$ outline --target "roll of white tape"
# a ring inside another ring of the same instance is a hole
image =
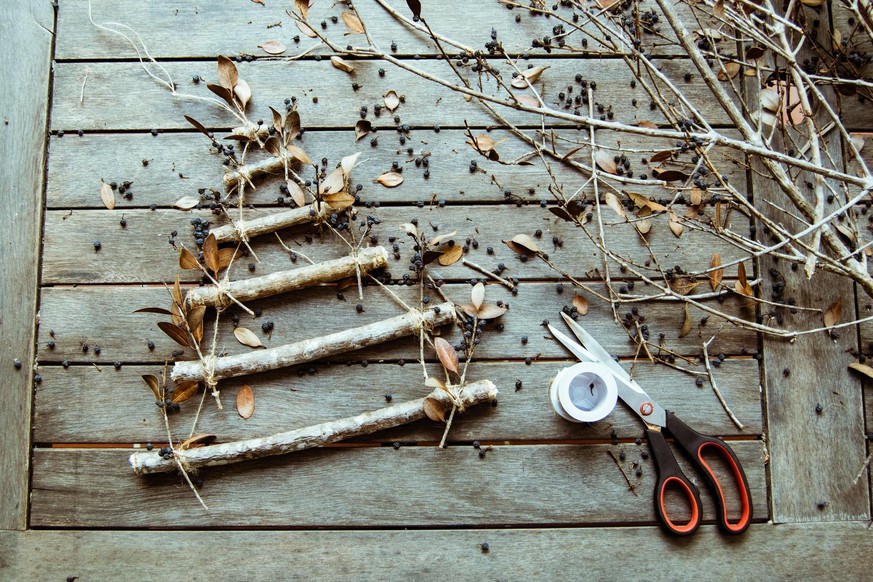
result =
[[[552,381],[550,385],[550,396],[553,407],[560,416],[572,422],[596,422],[606,417],[616,406],[618,394],[614,377],[608,368],[598,363],[579,363],[570,367],[562,369]]]

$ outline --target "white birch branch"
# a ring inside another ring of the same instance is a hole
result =
[[[203,360],[175,362],[172,373],[172,379],[177,382],[192,380],[205,381],[247,375],[287,367],[353,351],[410,335],[419,333],[421,329],[441,326],[455,321],[455,310],[452,303],[447,302],[421,312],[414,309],[402,315],[363,326],[272,348],[252,351],[244,354],[220,357],[207,357]]]
[[[270,157],[254,164],[243,166],[243,171],[235,170],[226,172],[223,177],[223,181],[226,188],[232,188],[237,186],[241,179],[251,179],[266,174],[278,173],[284,169],[284,160],[280,157]]]
[[[188,470],[209,466],[223,465],[313,448],[409,423],[425,417],[424,403],[426,398],[434,398],[450,407],[453,401],[445,391],[437,389],[426,397],[389,406],[378,410],[265,437],[225,443],[175,452],[175,457],[163,458],[156,451],[132,453],[129,458],[129,462],[135,473],[139,475],[162,472],[170,472],[177,469],[177,460]],[[457,396],[464,408],[496,399],[498,391],[491,381],[483,380],[465,385]]]
[[[360,249],[356,254],[295,269],[277,272],[258,277],[226,283],[220,286],[212,285],[195,288],[189,291],[186,298],[189,305],[204,305],[209,306],[224,305],[229,302],[228,295],[232,296],[240,302],[267,297],[345,278],[355,276],[360,268],[361,275],[387,265],[388,253],[383,246]]]
[[[318,205],[314,203],[307,206],[276,213],[246,221],[240,221],[235,224],[224,225],[211,230],[218,243],[241,241],[244,235],[246,240],[257,236],[274,232],[302,224],[314,222],[327,216],[331,211],[328,205],[324,203]]]

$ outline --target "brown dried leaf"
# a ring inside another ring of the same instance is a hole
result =
[[[323,199],[331,208],[337,211],[341,211],[351,206],[355,203],[355,197],[346,192],[338,192],[327,196]]]
[[[240,343],[249,347],[265,347],[257,336],[249,329],[242,327],[236,327],[234,330],[234,334],[236,338]]]
[[[200,202],[199,198],[192,196],[184,196],[176,201],[173,206],[180,209],[185,210],[189,210],[197,206]]]
[[[330,60],[334,67],[347,73],[352,73],[354,70],[354,66],[340,57],[338,56],[332,56]]]
[[[289,195],[298,207],[303,207],[306,203],[305,195],[302,189],[296,181],[289,179],[285,181]]]
[[[288,49],[281,41],[277,40],[269,40],[258,46],[261,49],[268,54],[272,55],[276,55],[284,53]]]
[[[191,125],[197,129],[202,133],[208,137],[211,137],[208,129],[195,119],[185,114],[184,117]]]
[[[696,187],[692,187],[690,195],[690,201],[692,206],[698,206],[701,204],[703,195],[703,189]]]
[[[738,263],[738,279],[735,283],[734,288],[737,293],[743,295],[750,297],[753,295],[753,291],[747,279],[747,277],[744,263]]]
[[[184,347],[190,347],[188,338],[185,332],[178,326],[172,323],[166,322],[158,322],[158,326],[161,330],[178,344]]]
[[[363,119],[359,119],[355,125],[355,141],[358,141],[363,138],[371,132],[372,126],[371,121]]]
[[[701,283],[689,277],[679,276],[681,277],[676,277],[670,281],[670,287],[673,291],[682,295],[686,295],[700,285]]]
[[[477,311],[482,305],[484,301],[485,293],[485,287],[483,283],[480,282],[473,286],[471,293],[471,301],[473,305]]]
[[[470,139],[466,141],[473,149],[485,154],[490,152],[498,145],[507,140],[503,139],[495,142],[490,136],[483,134],[475,137],[475,141]]]
[[[419,0],[407,0],[407,4],[413,15],[414,22],[421,18],[421,11],[422,7]]]
[[[301,14],[304,19],[307,18],[310,6],[310,0],[294,0],[294,4],[297,11]]]
[[[670,211],[669,214],[669,227],[671,231],[677,238],[681,236],[684,230],[684,226],[681,223],[679,218],[674,212]]]
[[[429,419],[438,422],[446,422],[444,406],[442,402],[432,397],[427,397],[424,401],[423,408],[425,413]]]
[[[244,419],[248,419],[253,415],[254,411],[255,403],[253,391],[249,385],[245,384],[238,390],[236,401],[236,406],[238,414]]]
[[[650,163],[659,163],[664,161],[669,160],[673,157],[674,151],[672,150],[664,150],[657,152],[650,157]]]
[[[443,266],[450,266],[460,260],[463,255],[463,246],[456,244],[451,246],[443,252],[438,255],[438,263]]]
[[[588,314],[589,310],[589,302],[587,298],[579,294],[575,294],[571,304],[576,308],[578,314],[584,316]]]
[[[739,63],[731,61],[731,62],[724,63],[724,69],[722,70],[720,69],[717,74],[717,78],[721,81],[727,81],[732,78],[736,77],[741,69],[741,65]]]
[[[619,3],[620,0],[596,0],[599,7],[604,10],[609,10]]]
[[[756,60],[763,56],[765,52],[764,48],[757,46],[752,46],[747,49],[745,54],[746,60]]]
[[[101,183],[100,192],[101,199],[105,207],[110,210],[114,209],[116,204],[114,192],[110,185],[106,183],[101,179]]]
[[[388,188],[392,188],[400,185],[403,181],[403,176],[395,172],[386,172],[378,177],[374,182],[377,182],[384,186]]]
[[[214,234],[210,233],[204,241],[202,247],[203,256],[207,267],[215,273],[216,273],[220,270],[217,241]]]
[[[144,307],[146,308],[141,308],[133,311],[133,313],[154,313],[164,315],[171,315],[170,311],[164,308],[158,307]]]
[[[237,249],[229,247],[227,248],[219,249],[218,255],[219,257],[219,270],[227,268],[235,257],[237,252]]]
[[[198,393],[199,383],[195,379],[190,381],[186,381],[179,384],[174,388],[171,400],[172,403],[182,403],[188,400]]]
[[[172,296],[175,304],[182,305],[183,301],[179,276],[176,275],[172,291]]]
[[[392,90],[384,95],[384,102],[386,107],[392,112],[399,106],[400,102],[398,95],[395,91]]]
[[[498,306],[494,304],[489,304],[485,303],[477,310],[475,310],[475,316],[482,320],[488,320],[497,318],[505,314],[509,310],[504,306]],[[468,314],[467,309],[468,305],[464,305],[464,309]]]
[[[625,209],[618,197],[614,193],[610,192],[606,192],[604,195],[604,199],[607,206],[611,208],[617,214],[622,218],[627,219]]]
[[[541,75],[548,67],[536,66],[523,71],[520,75],[517,75],[511,82],[512,87],[520,89],[526,88],[537,81]]]
[[[683,323],[678,336],[680,339],[685,337],[690,333],[693,324],[690,312],[690,308],[687,302],[684,307],[684,318]]]
[[[873,367],[863,364],[856,362],[854,362],[850,364],[849,363],[848,368],[856,371],[867,376],[869,378],[873,379]]]
[[[336,193],[345,190],[345,175],[342,170],[342,168],[337,168],[319,185],[319,192],[322,194]]]
[[[359,17],[355,14],[349,11],[343,11],[341,15],[343,21],[352,33],[357,34],[364,34],[365,28]]]
[[[311,160],[304,150],[300,147],[289,143],[286,147],[287,152],[294,158],[298,160],[302,163],[306,165],[313,165]]]
[[[162,401],[159,379],[153,375],[142,375],[143,380],[145,381],[154,394],[155,400],[159,402]]]
[[[527,251],[531,253],[537,253],[541,252],[533,237],[526,234],[516,234],[511,240],[514,244],[518,245]]]
[[[685,173],[678,170],[667,170],[663,171],[657,171],[653,173],[658,180],[662,180],[668,182],[680,180],[684,181],[688,179],[689,175]]]
[[[725,13],[724,0],[716,0],[716,1],[713,7],[713,14],[720,17],[724,17]]]
[[[212,84],[207,84],[207,88],[214,93],[226,101],[229,105],[234,106],[234,100],[233,93],[232,89],[228,89],[220,85]]]
[[[181,303],[178,303],[174,301],[171,306],[171,318],[174,325],[181,326],[183,322],[183,316],[181,307]]]
[[[191,330],[195,338],[198,342],[202,340],[203,326],[203,322],[206,310],[206,306],[202,305],[198,305],[188,310],[186,317],[187,321],[188,329]]]
[[[640,127],[652,129],[657,129],[658,125],[651,121],[647,120],[643,120],[639,122],[638,121],[637,126]]]
[[[185,450],[193,448],[199,448],[216,439],[218,435],[207,433],[201,433],[192,436],[179,445],[176,449]]]
[[[651,217],[652,213],[648,206],[645,206],[639,209],[634,225],[640,234],[644,235],[651,231],[652,223]]]
[[[541,106],[539,101],[533,96],[528,94],[524,94],[515,96],[516,100],[526,106],[531,107],[538,108]]]
[[[434,347],[441,363],[446,370],[453,373],[458,374],[458,369],[459,363],[458,354],[448,341],[441,337],[436,337],[434,340]]]
[[[816,7],[820,6],[824,4],[825,0],[801,0],[801,3],[806,6],[812,7]]]
[[[299,20],[295,22],[298,29],[306,36],[310,38],[315,38],[318,36],[307,23]]]
[[[289,142],[294,139],[300,134],[301,128],[301,121],[299,113],[295,110],[290,111],[285,115],[283,125],[285,137],[285,145],[288,146]],[[306,161],[301,158],[297,158],[306,163],[311,165],[311,162]]]
[[[823,321],[825,327],[831,327],[835,325],[840,321],[842,313],[842,299],[840,298],[829,306],[823,313]]]
[[[219,85],[228,91],[232,91],[237,84],[239,77],[237,68],[231,59],[222,55],[218,55],[217,64]]]
[[[723,278],[723,268],[718,268],[721,264],[719,253],[713,253],[710,265],[710,269],[717,269],[709,272],[710,284],[713,291],[717,290]]]
[[[595,160],[598,167],[602,170],[612,174],[617,174],[617,166],[614,155],[608,151],[600,149],[595,153]]]

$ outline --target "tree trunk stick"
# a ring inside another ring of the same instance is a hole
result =
[[[219,357],[207,357],[205,363],[198,360],[175,362],[172,373],[172,379],[177,382],[190,380],[205,381],[209,378],[219,379],[247,375],[287,367],[353,351],[399,338],[419,333],[422,327],[436,327],[451,323],[455,320],[454,304],[447,302],[424,311],[412,310],[402,315],[363,326],[272,348],[252,351],[239,355]]]
[[[251,179],[265,174],[278,173],[284,169],[284,163],[281,157],[276,156],[262,160],[254,164],[243,166],[244,171],[234,170],[226,172],[223,177],[223,181],[226,188],[232,188],[236,187],[241,179]]]
[[[186,470],[209,466],[223,465],[312,448],[354,437],[364,435],[416,421],[425,417],[424,405],[425,397],[354,416],[327,422],[266,437],[225,443],[176,452],[175,455]],[[128,459],[136,475],[174,471],[177,467],[175,457],[163,458],[155,451],[134,453]],[[464,386],[460,391],[459,399],[465,408],[480,403],[495,400],[498,392],[493,383],[487,379]],[[445,391],[437,389],[427,396],[438,400],[448,406],[453,402]]]
[[[317,207],[315,203],[303,207],[276,213],[254,219],[221,226],[211,230],[218,243],[241,241],[243,234],[248,239],[261,235],[270,233],[294,226],[313,222],[326,216],[330,210],[324,202]]]
[[[192,289],[187,293],[187,301],[190,306],[200,305],[213,306],[227,304],[229,294],[241,302],[271,296],[349,277],[355,276],[359,268],[362,274],[385,266],[388,260],[388,254],[384,247],[378,246],[360,250],[354,255],[326,261],[291,270],[276,272],[263,276],[227,283],[222,286],[211,285]]]

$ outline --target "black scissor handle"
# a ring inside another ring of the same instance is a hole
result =
[[[749,485],[741,463],[731,448],[721,439],[700,434],[689,427],[668,410],[666,416],[667,429],[681,447],[690,455],[691,459],[704,478],[710,491],[715,499],[717,507],[717,521],[719,526],[726,534],[742,534],[750,524],[752,512],[752,503]],[[733,523],[729,521],[724,490],[713,470],[703,457],[704,452],[715,452],[728,463],[735,481],[741,504],[741,517]]]
[[[658,473],[658,479],[654,493],[654,505],[660,521],[667,530],[677,535],[689,535],[696,531],[702,520],[701,502],[698,488],[691,482],[687,478],[680,468],[661,431],[653,430],[647,430],[647,436]],[[691,515],[690,520],[684,524],[674,522],[669,516],[665,504],[666,490],[671,487],[677,487],[687,498]]]

